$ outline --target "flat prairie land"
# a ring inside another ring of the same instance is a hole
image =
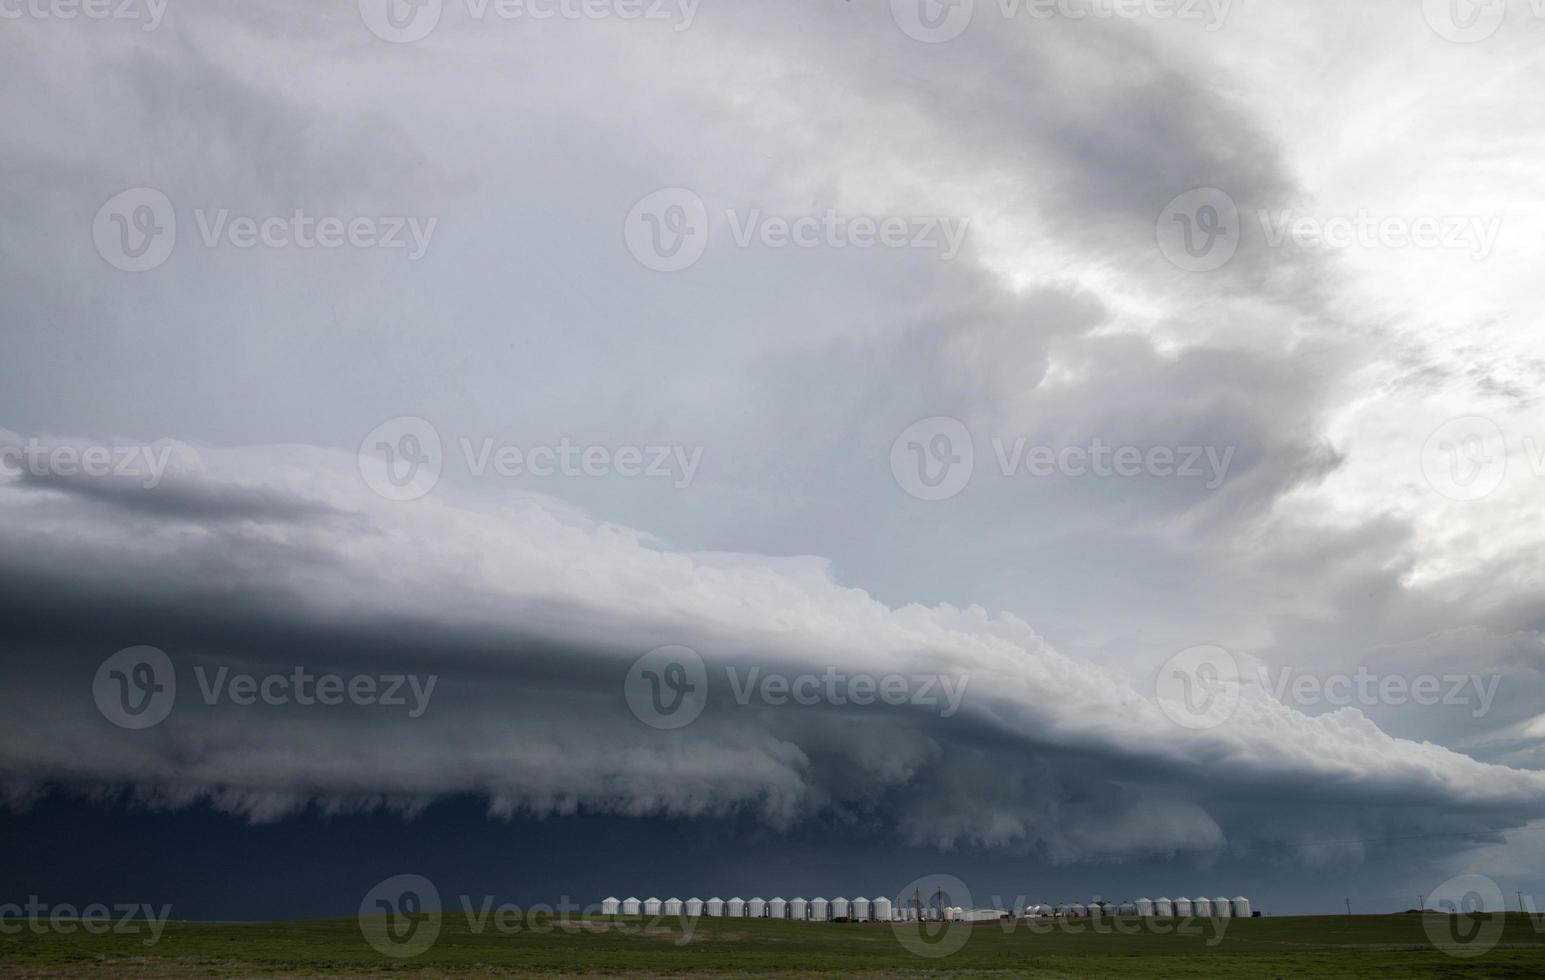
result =
[[[765,978],[855,977],[1220,978],[1545,978],[1545,924],[1518,913],[1481,919],[1420,914],[1125,922],[1123,928],[1012,923],[958,924],[932,937],[912,925],[809,923],[743,919],[602,919],[475,921],[457,911],[420,924],[424,930],[400,947],[387,940],[384,920],[339,919],[253,924],[170,922],[152,943],[147,932],[124,934],[33,928],[12,918],[0,940],[0,978],[124,977],[145,980],[199,976],[284,978],[347,977],[459,978],[519,976],[656,978],[742,976]]]

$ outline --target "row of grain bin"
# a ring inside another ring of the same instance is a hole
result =
[[[785,899],[733,898],[727,901],[714,897],[705,902],[699,899],[629,899],[606,898],[600,905],[603,915],[755,918],[801,921],[857,920],[862,921],[915,921],[919,910],[909,907],[895,907],[890,899],[845,898]],[[1028,917],[1091,918],[1105,917],[1142,918],[1200,917],[1205,918],[1252,917],[1251,901],[1242,896],[1234,898],[1177,898],[1141,899],[1117,904],[1096,901],[1086,905],[1075,903],[1056,905],[1031,905],[1021,913]],[[942,911],[943,918],[952,921],[982,921],[1007,917],[1012,913],[994,909],[970,909],[950,905]],[[937,917],[935,909],[923,909],[924,916]]]
[[[896,921],[892,900],[885,898],[871,899],[860,897],[850,900],[840,897],[830,900],[819,897],[808,901],[801,897],[786,901],[780,897],[765,901],[758,897],[747,901],[737,897],[726,901],[716,897],[704,902],[696,897],[683,901],[673,898],[663,901],[656,898],[641,900],[632,897],[621,900],[610,897],[601,902],[602,915],[689,916],[694,917],[763,918],[826,921],[838,919],[853,919],[863,921]]]
[[[1130,902],[1117,903],[1094,902],[1086,906],[1076,903],[1053,906],[1043,905],[1028,906],[1023,914],[1028,917],[1098,918],[1107,916],[1145,918],[1195,917],[1217,918],[1240,917],[1248,918],[1253,915],[1250,900],[1241,896],[1232,899],[1221,897],[1213,899],[1161,898],[1154,900],[1143,898]]]

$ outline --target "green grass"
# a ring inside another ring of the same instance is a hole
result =
[[[776,922],[761,920],[698,919],[687,935],[680,920],[592,919],[534,931],[522,920],[517,931],[501,931],[490,918],[480,933],[458,909],[443,916],[437,941],[427,951],[403,961],[383,956],[364,940],[358,920],[344,919],[250,925],[169,923],[156,944],[145,945],[146,935],[22,933],[0,936],[0,976],[323,976],[630,975],[637,978],[684,975],[837,976],[1227,977],[1278,978],[1545,977],[1545,934],[1520,913],[1507,916],[1496,947],[1475,958],[1458,958],[1434,947],[1419,915],[1272,917],[1214,922],[1195,920],[1181,933],[1144,928],[1130,935],[1056,929],[976,924],[962,948],[947,957],[927,958],[908,951],[888,925]]]

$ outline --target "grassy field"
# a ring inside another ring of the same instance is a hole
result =
[[[933,958],[912,952],[888,925],[701,919],[685,929],[681,920],[587,919],[559,928],[544,920],[473,922],[459,911],[444,915],[431,945],[411,958],[393,959],[372,948],[356,918],[246,925],[171,922],[152,945],[147,934],[63,935],[12,920],[6,926],[21,932],[0,937],[0,977],[122,976],[143,978],[201,976],[629,976],[635,978],[743,975],[774,977],[825,976],[1279,978],[1545,977],[1545,931],[1517,913],[1494,925],[1496,945],[1479,956],[1459,957],[1436,948],[1423,919],[1441,939],[1450,923],[1438,916],[1276,917],[1215,922],[1196,920],[1177,930],[1174,922],[1126,927],[1132,934],[1093,931],[990,923],[973,925],[957,952]],[[380,942],[384,919],[365,925]]]

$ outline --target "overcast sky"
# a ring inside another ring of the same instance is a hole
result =
[[[1459,872],[1491,875],[1508,895],[1545,872],[1545,605],[1540,241],[1545,241],[1545,116],[1537,91],[1545,25],[1523,1],[1455,21],[1448,4],[1406,0],[1109,4],[910,0],[549,4],[139,1],[102,20],[21,4],[0,33],[0,325],[0,593],[9,635],[0,710],[0,777],[16,821],[51,800],[170,822],[213,810],[235,828],[359,811],[433,832],[437,801],[475,799],[491,836],[545,816],[565,827],[618,818],[669,841],[684,827],[751,826],[768,835],[738,868],[722,854],[678,881],[727,895],[787,839],[820,867],[811,829],[865,840],[865,890],[892,888],[882,840],[923,871],[1017,867],[1059,882],[1048,901],[1142,889],[1215,894],[1257,888],[1283,909],[1336,911],[1316,882],[1332,870],[1406,905]],[[229,674],[435,677],[420,706],[243,704],[204,688],[222,665]],[[114,652],[148,644],[166,653],[176,702],[155,725],[126,727],[101,694],[144,677]],[[758,686],[767,675],[823,678],[805,704]],[[852,679],[897,683],[891,703],[854,704]],[[651,720],[686,681],[692,719]]]

